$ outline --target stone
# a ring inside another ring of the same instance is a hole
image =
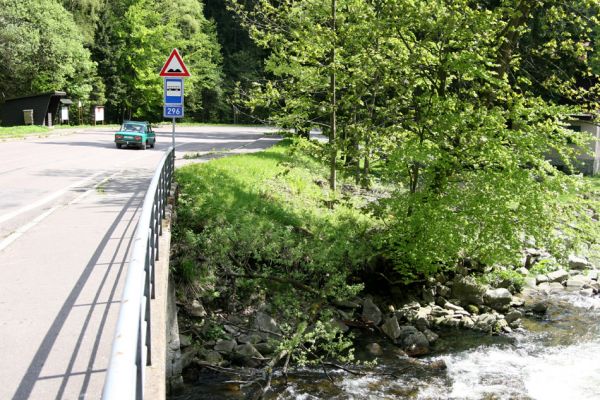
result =
[[[591,264],[588,261],[588,260],[582,257],[574,255],[569,255],[568,260],[568,265],[570,269],[581,270],[583,270],[589,268]]]
[[[535,276],[536,282],[537,286],[538,285],[542,283],[549,282],[549,278],[547,275],[541,274],[539,274]]]
[[[260,332],[263,338],[271,336],[276,336],[281,333],[281,332],[275,320],[269,315],[262,311],[256,313],[254,322],[254,326],[257,331]]]
[[[525,277],[524,282],[525,280],[525,287],[531,288],[535,288],[537,285],[537,281],[535,277]]]
[[[590,288],[586,289],[582,289],[579,291],[580,295],[584,296],[589,297],[593,296],[595,293],[594,289]]]
[[[480,330],[488,332],[492,332],[497,319],[495,315],[490,313],[486,313],[479,315],[475,323],[475,326]]]
[[[455,311],[463,311],[465,310],[461,307],[453,304],[449,302],[447,302],[443,307],[448,310]]]
[[[549,283],[550,282],[556,282],[561,283],[567,280],[569,276],[567,271],[563,270],[564,269],[559,269],[559,270],[551,272],[547,274]]]
[[[517,269],[517,272],[523,276],[527,276],[529,273],[528,269],[523,267],[521,267]]]
[[[380,309],[375,305],[371,299],[367,298],[363,303],[362,317],[363,321],[372,323],[378,326],[381,321],[382,317],[382,313]]]
[[[475,324],[472,318],[470,317],[464,317],[460,322],[460,324],[463,328],[468,329],[473,329],[475,325]]]
[[[232,325],[227,324],[223,325],[224,330],[231,335],[236,336],[240,333],[239,329]]]
[[[220,340],[214,345],[214,350],[223,353],[229,353],[233,351],[237,344],[235,340]]]
[[[192,344],[192,340],[190,336],[188,335],[180,334],[179,337],[180,347],[183,348],[190,346]]]
[[[542,301],[537,301],[539,302],[535,302],[531,307],[531,309],[534,313],[539,314],[545,314],[547,310],[548,307],[546,303]]]
[[[590,284],[590,280],[585,276],[581,275],[575,275],[577,276],[570,277],[566,282],[566,287],[570,289],[582,289],[586,284],[588,285]]]
[[[467,311],[472,315],[474,315],[479,314],[480,310],[479,309],[476,305],[470,304],[466,306],[466,311]]]
[[[452,286],[452,296],[458,300],[461,304],[466,305],[468,304],[483,305],[483,296],[486,290],[471,277],[458,276],[454,280]]]
[[[433,288],[423,288],[422,293],[422,298],[424,302],[428,304],[430,303],[434,303],[435,299],[435,289]]]
[[[431,362],[428,366],[430,369],[435,370],[442,371],[447,369],[447,365],[445,361],[443,359],[439,359]]]
[[[249,367],[255,367],[260,365],[260,361],[264,358],[260,352],[250,343],[245,343],[247,344],[240,345],[235,348],[235,352],[236,358],[240,360],[243,364]]]
[[[383,350],[381,346],[377,343],[371,343],[367,344],[366,348],[369,353],[374,356],[382,356],[383,354]]]
[[[221,354],[217,351],[212,350],[214,351],[208,351],[203,357],[206,362],[212,365],[219,365],[223,360],[223,358]]]
[[[400,333],[399,340],[403,350],[410,356],[412,357],[429,353],[430,349],[429,343],[425,335],[414,327],[410,326],[401,326],[400,329]]]
[[[360,307],[360,303],[355,301],[346,300],[340,301],[342,300],[336,300],[338,301],[334,301],[334,306],[342,308],[355,309]]]
[[[430,344],[435,342],[439,339],[439,335],[429,329],[426,329],[422,330],[422,332],[425,336],[427,340]]]
[[[275,349],[274,345],[268,342],[260,342],[262,343],[258,343],[254,344],[254,346],[261,354],[265,355],[269,355],[273,353],[274,353]]]
[[[537,289],[543,293],[548,294],[555,293],[563,291],[564,287],[562,283],[556,282],[548,282],[541,284],[540,284]]]
[[[447,286],[439,284],[441,285],[437,286],[437,294],[442,297],[446,297],[445,298],[449,297],[451,293],[451,289]]]
[[[598,270],[592,270],[588,272],[588,277],[590,280],[597,281],[598,279]]]
[[[397,318],[394,316],[395,317],[388,318],[382,326],[382,330],[389,338],[393,340],[397,339],[400,335],[401,333]]]
[[[192,317],[203,318],[207,316],[207,312],[203,306],[198,300],[194,299],[188,309],[189,313]]]
[[[241,344],[252,343],[250,344],[255,344],[261,341],[262,337],[258,334],[242,334],[236,338],[237,342]]]
[[[345,333],[349,330],[349,328],[343,321],[334,318],[330,320],[330,325],[335,328],[337,328],[340,332]]]
[[[509,290],[502,288],[496,289],[490,289],[485,292],[484,299],[485,305],[486,305],[498,311],[503,311],[508,309],[512,300],[512,296]]]
[[[521,318],[522,318],[523,314],[518,310],[511,310],[505,317],[506,320],[508,324],[510,324],[515,321]]]

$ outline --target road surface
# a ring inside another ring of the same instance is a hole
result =
[[[114,331],[130,247],[144,195],[154,170],[164,151],[171,143],[171,125],[158,129],[157,148],[147,150],[117,149],[112,141],[113,130],[100,128],[64,136],[0,142],[0,274],[0,399],[100,399]],[[177,127],[177,165],[192,161],[181,157],[186,153],[192,155],[231,149],[235,152],[250,151],[270,146],[278,139],[264,135],[268,128],[224,127]]]

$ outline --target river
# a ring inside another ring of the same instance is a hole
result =
[[[561,293],[549,296],[547,314],[542,317],[530,315],[523,319],[524,330],[503,336],[490,336],[462,331],[441,332],[433,354],[421,359],[426,362],[445,360],[447,370],[433,370],[416,366],[408,360],[395,355],[391,347],[384,347],[384,355],[378,358],[377,367],[360,370],[361,376],[342,371],[331,371],[332,383],[325,377],[321,369],[304,368],[292,371],[285,386],[280,377],[274,380],[275,391],[267,396],[268,399],[287,400],[305,400],[322,399],[345,400],[413,399],[418,400],[458,399],[487,400],[585,400],[600,399],[600,298]],[[204,376],[195,384],[187,387],[183,394],[171,398],[175,400],[224,399],[245,399],[248,392],[223,381],[223,376]],[[359,356],[369,359],[369,355],[360,353]]]

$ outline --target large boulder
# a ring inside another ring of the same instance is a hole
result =
[[[247,344],[240,345],[235,348],[235,358],[239,361],[246,366],[253,368],[259,366],[263,358],[262,354],[250,343],[245,343]]]
[[[547,274],[548,280],[548,282],[552,283],[555,282],[561,283],[567,280],[569,276],[568,272],[562,269],[559,269],[559,270],[551,272]]]
[[[490,289],[485,292],[484,297],[484,303],[491,308],[498,311],[504,311],[509,309],[512,300],[512,296],[509,290],[504,288],[499,288],[497,289]]]
[[[264,339],[281,334],[281,331],[276,322],[271,316],[264,312],[260,311],[256,313],[254,323],[254,327],[260,334]]]
[[[580,270],[588,269],[591,265],[589,261],[585,258],[574,255],[569,255],[568,259],[568,263],[569,269]]]
[[[387,319],[381,328],[382,330],[389,338],[393,340],[397,339],[400,335],[401,333],[397,318],[394,316],[392,317]]]
[[[415,356],[427,354],[430,350],[430,346],[426,336],[421,332],[413,326],[404,325],[400,327],[400,333],[398,339],[398,341],[404,351],[410,356]]]
[[[362,317],[363,321],[372,323],[378,326],[381,321],[382,317],[382,313],[380,309],[373,303],[372,299],[367,298],[363,303]]]
[[[480,305],[484,304],[483,297],[485,292],[485,288],[479,284],[471,277],[457,276],[453,282],[452,289],[452,297],[456,299],[464,306],[471,304]]]

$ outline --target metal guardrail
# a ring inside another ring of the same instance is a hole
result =
[[[155,297],[154,289],[155,263],[159,256],[159,237],[162,233],[162,220],[165,215],[166,206],[174,171],[174,148],[170,147],[160,161],[145,197],[142,210],[134,238],[115,335],[113,343],[110,362],[106,375],[102,398],[104,400],[125,400],[144,399],[144,367],[152,364],[151,344],[150,300]]]

